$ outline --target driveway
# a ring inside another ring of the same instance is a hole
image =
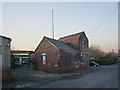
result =
[[[11,87],[16,88],[118,88],[118,64],[114,64],[114,65],[103,66],[95,67],[91,67],[87,69],[76,71],[68,73],[56,74],[48,73],[40,71],[33,70],[27,69],[16,69],[12,70],[12,78]]]
[[[40,88],[118,88],[118,66],[117,64],[113,64],[115,65],[103,66],[90,68],[89,70],[85,70],[82,72],[74,73],[74,74],[70,76],[66,76],[66,77],[64,76],[58,80],[56,81],[50,82],[46,84],[42,85],[37,85],[33,87]],[[90,71],[91,70],[93,71]]]

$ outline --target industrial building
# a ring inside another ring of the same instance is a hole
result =
[[[11,38],[10,38],[0,35],[0,70],[2,74],[2,80],[3,82],[10,81],[10,59],[11,51],[10,53],[11,42]]]

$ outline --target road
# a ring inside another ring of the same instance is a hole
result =
[[[43,85],[39,85],[39,84],[33,86],[30,88],[118,88],[118,64],[113,64],[115,65],[102,66],[96,67],[94,67],[93,66],[94,70],[90,72],[81,73],[77,73],[68,77],[66,76],[67,77],[63,77],[55,81],[52,81]]]

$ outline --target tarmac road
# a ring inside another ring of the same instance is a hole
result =
[[[93,67],[95,70],[91,72],[82,73],[78,73],[74,75],[67,77],[62,77],[61,79],[47,83],[43,85],[38,85],[33,87],[40,88],[118,88],[118,64],[113,64],[115,65],[101,66],[97,67]]]

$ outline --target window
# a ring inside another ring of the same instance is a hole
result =
[[[87,60],[89,59],[89,54],[86,54]]]
[[[83,44],[85,44],[85,41],[83,41]]]
[[[42,53],[42,64],[46,64],[46,53]]]
[[[81,58],[83,56],[81,53]]]
[[[86,43],[85,39],[84,41],[83,39],[83,47],[85,47]]]
[[[86,54],[84,54],[84,62],[86,59]]]
[[[43,64],[46,64],[46,56],[43,56]]]

